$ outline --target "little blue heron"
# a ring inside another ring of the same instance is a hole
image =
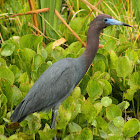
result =
[[[34,84],[20,104],[17,107],[11,116],[11,120],[14,122],[20,122],[24,120],[26,116],[32,113],[37,112],[38,112],[45,109],[49,110],[52,109],[52,116],[51,129],[55,128],[55,123],[58,110],[60,105],[70,94],[83,77],[87,71],[91,64],[95,56],[98,49],[99,43],[99,37],[100,33],[102,30],[110,25],[120,25],[132,27],[129,25],[113,19],[112,18],[111,16],[104,14],[99,14],[90,24],[90,25],[87,36],[87,46],[84,52],[80,57],[76,58],[66,58],[58,61],[49,67],[39,78]]]

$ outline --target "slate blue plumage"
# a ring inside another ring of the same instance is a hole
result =
[[[81,56],[77,58],[66,58],[58,61],[48,68],[39,78],[34,84],[26,96],[22,101],[17,107],[13,113],[10,119],[14,122],[20,122],[25,119],[26,116],[34,112],[38,112],[44,109],[53,109],[52,120],[51,128],[55,128],[55,123],[57,112],[58,109],[60,105],[70,94],[75,87],[80,81],[83,77],[90,66],[95,56],[98,49],[99,43],[99,36],[101,31],[105,28],[110,25],[118,25],[129,26],[130,28],[130,25],[121,22],[113,19],[108,15],[104,14],[101,14],[96,17],[90,24],[90,25],[87,36],[87,46],[84,53]]]

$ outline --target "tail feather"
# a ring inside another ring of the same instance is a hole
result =
[[[24,99],[17,107],[13,113],[10,118],[11,118],[12,122],[22,122],[20,121],[24,120],[24,118],[28,115],[23,114],[26,104],[26,102]]]

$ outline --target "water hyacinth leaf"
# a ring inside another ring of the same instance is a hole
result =
[[[27,61],[27,62],[31,62],[31,61],[33,57],[36,53],[34,50],[27,48],[23,48],[25,49],[19,50],[19,54],[21,58],[24,62]]]
[[[124,140],[126,139],[122,136],[118,135],[112,135],[114,136],[110,136],[109,135],[108,140]]]
[[[13,105],[17,106],[22,100],[23,98],[23,96],[19,88],[15,86],[13,88],[13,94],[12,101]]]
[[[27,35],[25,35],[20,38],[20,47],[21,49],[25,48],[29,48],[35,50],[36,52],[37,48],[37,47],[41,42],[42,44],[43,36],[37,36],[29,34]]]
[[[100,103],[96,103],[93,105],[97,112],[97,114],[102,111],[102,104]]]
[[[135,63],[137,61],[138,57],[137,53],[133,50],[132,49],[128,49],[126,52],[126,57],[127,55],[129,59]]]
[[[118,127],[118,128],[122,128],[124,124],[124,120],[123,117],[119,116],[117,117],[115,117],[113,121],[114,125]]]
[[[132,73],[133,68],[131,62],[128,57],[124,56],[125,57],[120,57],[117,62],[116,69],[117,75],[120,77],[126,78],[128,75]]]
[[[9,69],[4,67],[0,67],[0,78],[7,80],[11,83],[9,84],[13,84],[14,80],[14,76],[13,72]]]
[[[37,133],[41,126],[41,121],[39,116],[31,115],[30,116],[29,115],[27,119],[28,121],[28,125],[29,129],[33,135],[34,134]]]
[[[64,140],[80,140],[81,139],[80,134],[76,133],[72,133],[70,134],[63,139]]]
[[[103,60],[105,64],[105,68],[109,67],[108,66],[108,60],[106,56],[102,54],[97,53],[93,61],[93,63],[94,65],[97,61],[102,60]]]
[[[15,44],[13,44],[11,40],[8,40],[3,43],[2,44],[2,48],[1,55],[6,57],[12,55],[13,51],[14,53],[15,48]]]
[[[74,98],[76,98],[80,96],[81,95],[81,91],[80,87],[75,87],[75,88],[72,92],[73,99]]]
[[[1,107],[7,103],[7,99],[5,95],[3,94],[1,94],[0,97],[0,107]]]
[[[112,105],[112,99],[108,97],[103,97],[101,100],[101,104],[106,107],[110,105],[111,103]]]
[[[103,87],[103,94],[101,95],[106,96],[107,96],[111,94],[112,92],[112,87],[110,83],[106,80],[104,79],[100,79],[100,83]]]
[[[4,134],[4,129],[3,125],[0,125],[0,134]]]
[[[46,50],[43,48],[42,47],[41,54],[46,61],[48,55]]]
[[[36,54],[33,59],[33,70],[37,71],[36,70],[38,69],[41,64],[45,62],[44,58],[39,54]]]
[[[121,103],[117,105],[121,110],[122,112],[125,108],[126,110],[129,106],[130,105],[129,102],[125,101],[121,102]]]
[[[49,67],[47,64],[48,63],[42,63],[39,67],[37,71],[37,77],[39,78],[42,73]]]
[[[55,46],[55,50],[54,48],[52,52],[52,56],[55,60],[59,60],[65,57],[66,53],[65,55],[65,50],[61,47],[57,46],[56,48]]]
[[[82,138],[80,139],[87,140],[93,140],[93,132],[89,129],[91,128],[84,128],[81,132],[80,137]]]
[[[2,79],[0,80],[1,90],[2,92],[6,97],[8,101],[8,105],[9,107],[12,101],[13,91],[12,86],[9,81],[5,80],[6,79]]]
[[[85,74],[83,78],[80,83],[81,92],[83,95],[87,93],[87,85],[90,79],[90,77],[89,76]]]
[[[134,85],[129,88],[131,89],[127,89],[127,90],[123,95],[124,98],[130,100],[132,100],[134,96],[134,95],[140,88],[138,85]]]
[[[130,120],[125,123],[123,127],[123,133],[125,138],[129,138],[134,136],[138,133],[140,129],[139,122],[137,119],[134,118]]]
[[[90,101],[87,100],[81,104],[81,114],[82,112],[85,116],[85,117],[89,123],[94,122],[92,121],[96,118],[97,112],[93,105]]]
[[[112,69],[116,69],[116,65],[118,58],[118,57],[115,52],[114,50],[111,50],[109,51],[110,57],[109,61],[110,65],[111,70]]]
[[[100,61],[96,61],[93,67],[93,70],[94,72],[99,71],[104,72],[105,70],[105,64],[103,60],[98,60]]]
[[[132,86],[136,85],[140,86],[140,72],[135,72],[131,75],[130,76],[128,82],[129,85]]]
[[[114,50],[116,46],[117,41],[115,40],[117,39],[110,38],[105,44],[105,49],[109,51],[110,50]]]
[[[87,87],[87,91],[90,98],[94,100],[100,97],[103,92],[103,88],[101,84],[96,80],[90,80],[88,83]]]
[[[122,132],[121,128],[118,128],[118,127],[114,125],[113,121],[110,121],[108,124],[109,130],[114,134],[121,134]]]
[[[111,104],[113,105],[108,106],[106,109],[106,116],[108,120],[112,120],[116,117],[118,116],[122,116],[122,113],[120,109],[117,105]]]
[[[76,132],[80,132],[82,129],[79,125],[73,122],[69,123],[68,125],[70,132],[73,132],[71,133]]]
[[[15,81],[17,81],[22,73],[21,74],[21,70],[15,65],[11,65],[10,67],[9,65],[9,68],[13,73],[15,77]]]
[[[7,65],[6,66],[6,61],[2,58],[0,58],[0,66],[6,67]]]

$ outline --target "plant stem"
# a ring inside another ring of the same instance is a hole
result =
[[[132,102],[133,110],[135,118],[136,118],[135,108],[134,104],[134,100],[132,98]]]

